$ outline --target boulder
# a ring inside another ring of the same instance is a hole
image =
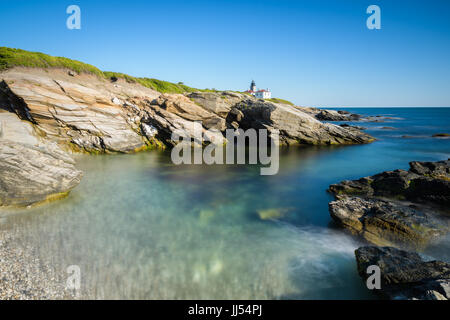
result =
[[[399,170],[389,171],[356,180],[347,180],[330,186],[329,191],[335,195],[337,201],[329,202],[329,211],[331,216],[337,223],[373,244],[415,248],[422,249],[439,236],[446,234],[449,230],[450,198],[449,160],[434,162],[411,162],[409,171]]]
[[[0,96],[0,107],[16,114],[22,119],[34,124],[35,129],[42,138],[56,142],[64,149],[87,152],[132,152],[145,146],[145,140],[139,133],[139,123],[130,120],[126,109],[122,106],[130,96],[139,100],[159,96],[154,91],[135,84],[122,84],[119,89],[106,80],[102,80],[92,75],[83,74],[73,78],[65,72],[57,70],[47,71],[35,69],[14,68],[1,73]]]
[[[5,140],[0,140],[0,206],[28,206],[36,203],[48,201],[64,197],[75,187],[79,184],[82,176],[81,171],[77,170],[74,165],[74,161],[57,147],[38,147],[23,143],[19,143]]]
[[[367,134],[356,130],[350,130],[342,127],[327,123],[323,123],[297,108],[284,104],[280,104],[249,98],[239,103],[235,108],[242,112],[243,116],[239,122],[239,127],[246,129],[252,128],[257,129],[266,129],[271,133],[275,131],[279,131],[280,143],[288,145],[295,144],[326,145],[337,144],[349,144],[368,143],[374,141],[374,138]]]
[[[355,252],[358,272],[362,278],[366,281],[368,277],[367,268],[372,265],[379,266],[381,275],[381,289],[374,289],[375,292],[385,298],[392,299],[409,299],[432,300],[448,300],[450,297],[450,263],[439,261],[424,261],[417,253],[405,251],[390,247],[378,247],[369,246],[358,248]]]
[[[409,171],[401,170],[387,171],[379,174],[350,181],[346,180],[336,184],[330,185],[329,191],[337,195],[351,195],[385,197],[430,204],[440,207],[442,211],[447,212],[450,205],[450,160],[434,162],[411,162]]]
[[[356,197],[346,197],[329,203],[329,212],[334,221],[354,234],[359,235],[372,244],[395,246],[416,249],[421,249],[440,236],[445,234],[449,231],[449,227],[448,223],[435,218],[432,213],[424,209],[413,206],[409,206],[399,203],[377,199],[363,199]]]
[[[360,116],[356,114],[347,113],[343,113],[338,111],[332,110],[321,110],[316,116],[317,119],[323,121],[356,121],[360,119]]]
[[[192,101],[187,97],[183,95],[179,94],[163,94],[152,102],[152,105],[157,105],[163,109],[184,119],[190,121],[197,121],[201,122],[203,126],[207,129],[215,129],[222,131],[226,129],[225,119],[205,109],[199,105]]]

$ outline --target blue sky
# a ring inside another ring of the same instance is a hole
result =
[[[115,1],[77,0],[63,1],[0,0],[0,45],[68,57],[92,64],[102,69],[122,72],[137,76],[147,76],[175,82],[182,81],[192,87],[245,90],[254,78],[258,87],[272,89],[273,96],[288,99],[300,105],[321,106],[450,106],[450,1],[355,0],[257,1],[177,1]],[[82,30],[68,30],[66,26],[66,8],[73,3],[81,7]],[[366,29],[366,9],[371,3],[381,7],[381,30]]]

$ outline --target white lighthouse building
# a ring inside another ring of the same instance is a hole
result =
[[[250,89],[245,92],[249,93],[259,99],[270,99],[271,97],[271,91],[268,89],[256,89],[255,81],[253,79],[250,86]]]

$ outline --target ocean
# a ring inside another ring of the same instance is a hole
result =
[[[106,299],[375,299],[357,274],[354,250],[362,245],[359,240],[334,225],[328,213],[328,202],[334,199],[326,190],[330,184],[347,179],[355,179],[388,170],[407,169],[409,161],[436,161],[450,158],[450,138],[432,138],[435,133],[450,133],[450,108],[352,108],[346,110],[364,115],[384,115],[392,118],[382,122],[358,122],[353,124],[364,127],[378,140],[366,145],[316,147],[313,146],[281,148],[279,174],[272,176],[261,176],[258,165],[172,165],[169,152],[154,151],[130,155],[76,156],[77,166],[85,173],[81,184],[64,200],[27,209],[4,210],[0,212],[0,229],[13,235],[15,246],[29,251],[43,264],[63,275],[71,265],[79,266],[81,273],[81,298]],[[450,240],[446,238],[425,252],[426,257],[450,261]],[[278,219],[260,219],[261,212],[279,212]]]

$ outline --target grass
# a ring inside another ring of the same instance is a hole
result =
[[[29,67],[46,69],[53,68],[62,68],[71,70],[76,73],[86,73],[95,75],[102,78],[114,81],[118,79],[123,79],[130,83],[138,83],[145,87],[149,88],[162,93],[179,93],[194,92],[198,91],[203,92],[219,92],[219,90],[213,89],[201,89],[190,87],[181,82],[176,83],[150,78],[144,78],[134,77],[123,73],[107,71],[103,71],[94,66],[81,62],[63,57],[57,57],[38,52],[32,52],[20,49],[16,49],[4,47],[0,47],[0,71],[8,69],[17,66]],[[276,103],[282,103],[291,105],[295,105],[289,101],[277,98],[267,99],[267,100]],[[232,91],[233,92],[250,95],[248,92]]]
[[[32,67],[37,68],[66,68],[78,73],[82,73],[83,72],[97,75],[98,76],[103,76],[103,72],[94,66],[77,61],[62,57],[54,57],[42,53],[25,51],[25,50],[0,47],[0,71],[16,66]]]
[[[163,93],[181,93],[199,91],[208,91],[205,89],[199,89],[190,87],[181,83],[176,84],[166,81],[156,79],[152,78],[139,78],[130,76],[126,74],[106,71],[107,72],[103,72],[104,77],[112,80],[121,78],[125,80],[130,83],[138,83],[145,87],[150,88],[156,91]]]
[[[112,80],[119,79],[123,79],[131,83],[137,83],[162,93],[179,93],[199,91],[205,91],[214,92],[218,90],[192,88],[180,82],[177,84],[166,81],[150,78],[140,78],[121,73],[108,71],[104,72],[94,66],[74,60],[62,57],[55,57],[42,53],[4,47],[0,47],[0,71],[8,69],[17,66],[47,69],[52,68],[62,68],[71,70],[77,73],[86,73],[95,75],[101,78]]]
[[[295,105],[291,102],[290,101],[278,98],[271,98],[269,99],[265,99],[268,101],[276,103],[286,104],[294,106],[292,105]]]

